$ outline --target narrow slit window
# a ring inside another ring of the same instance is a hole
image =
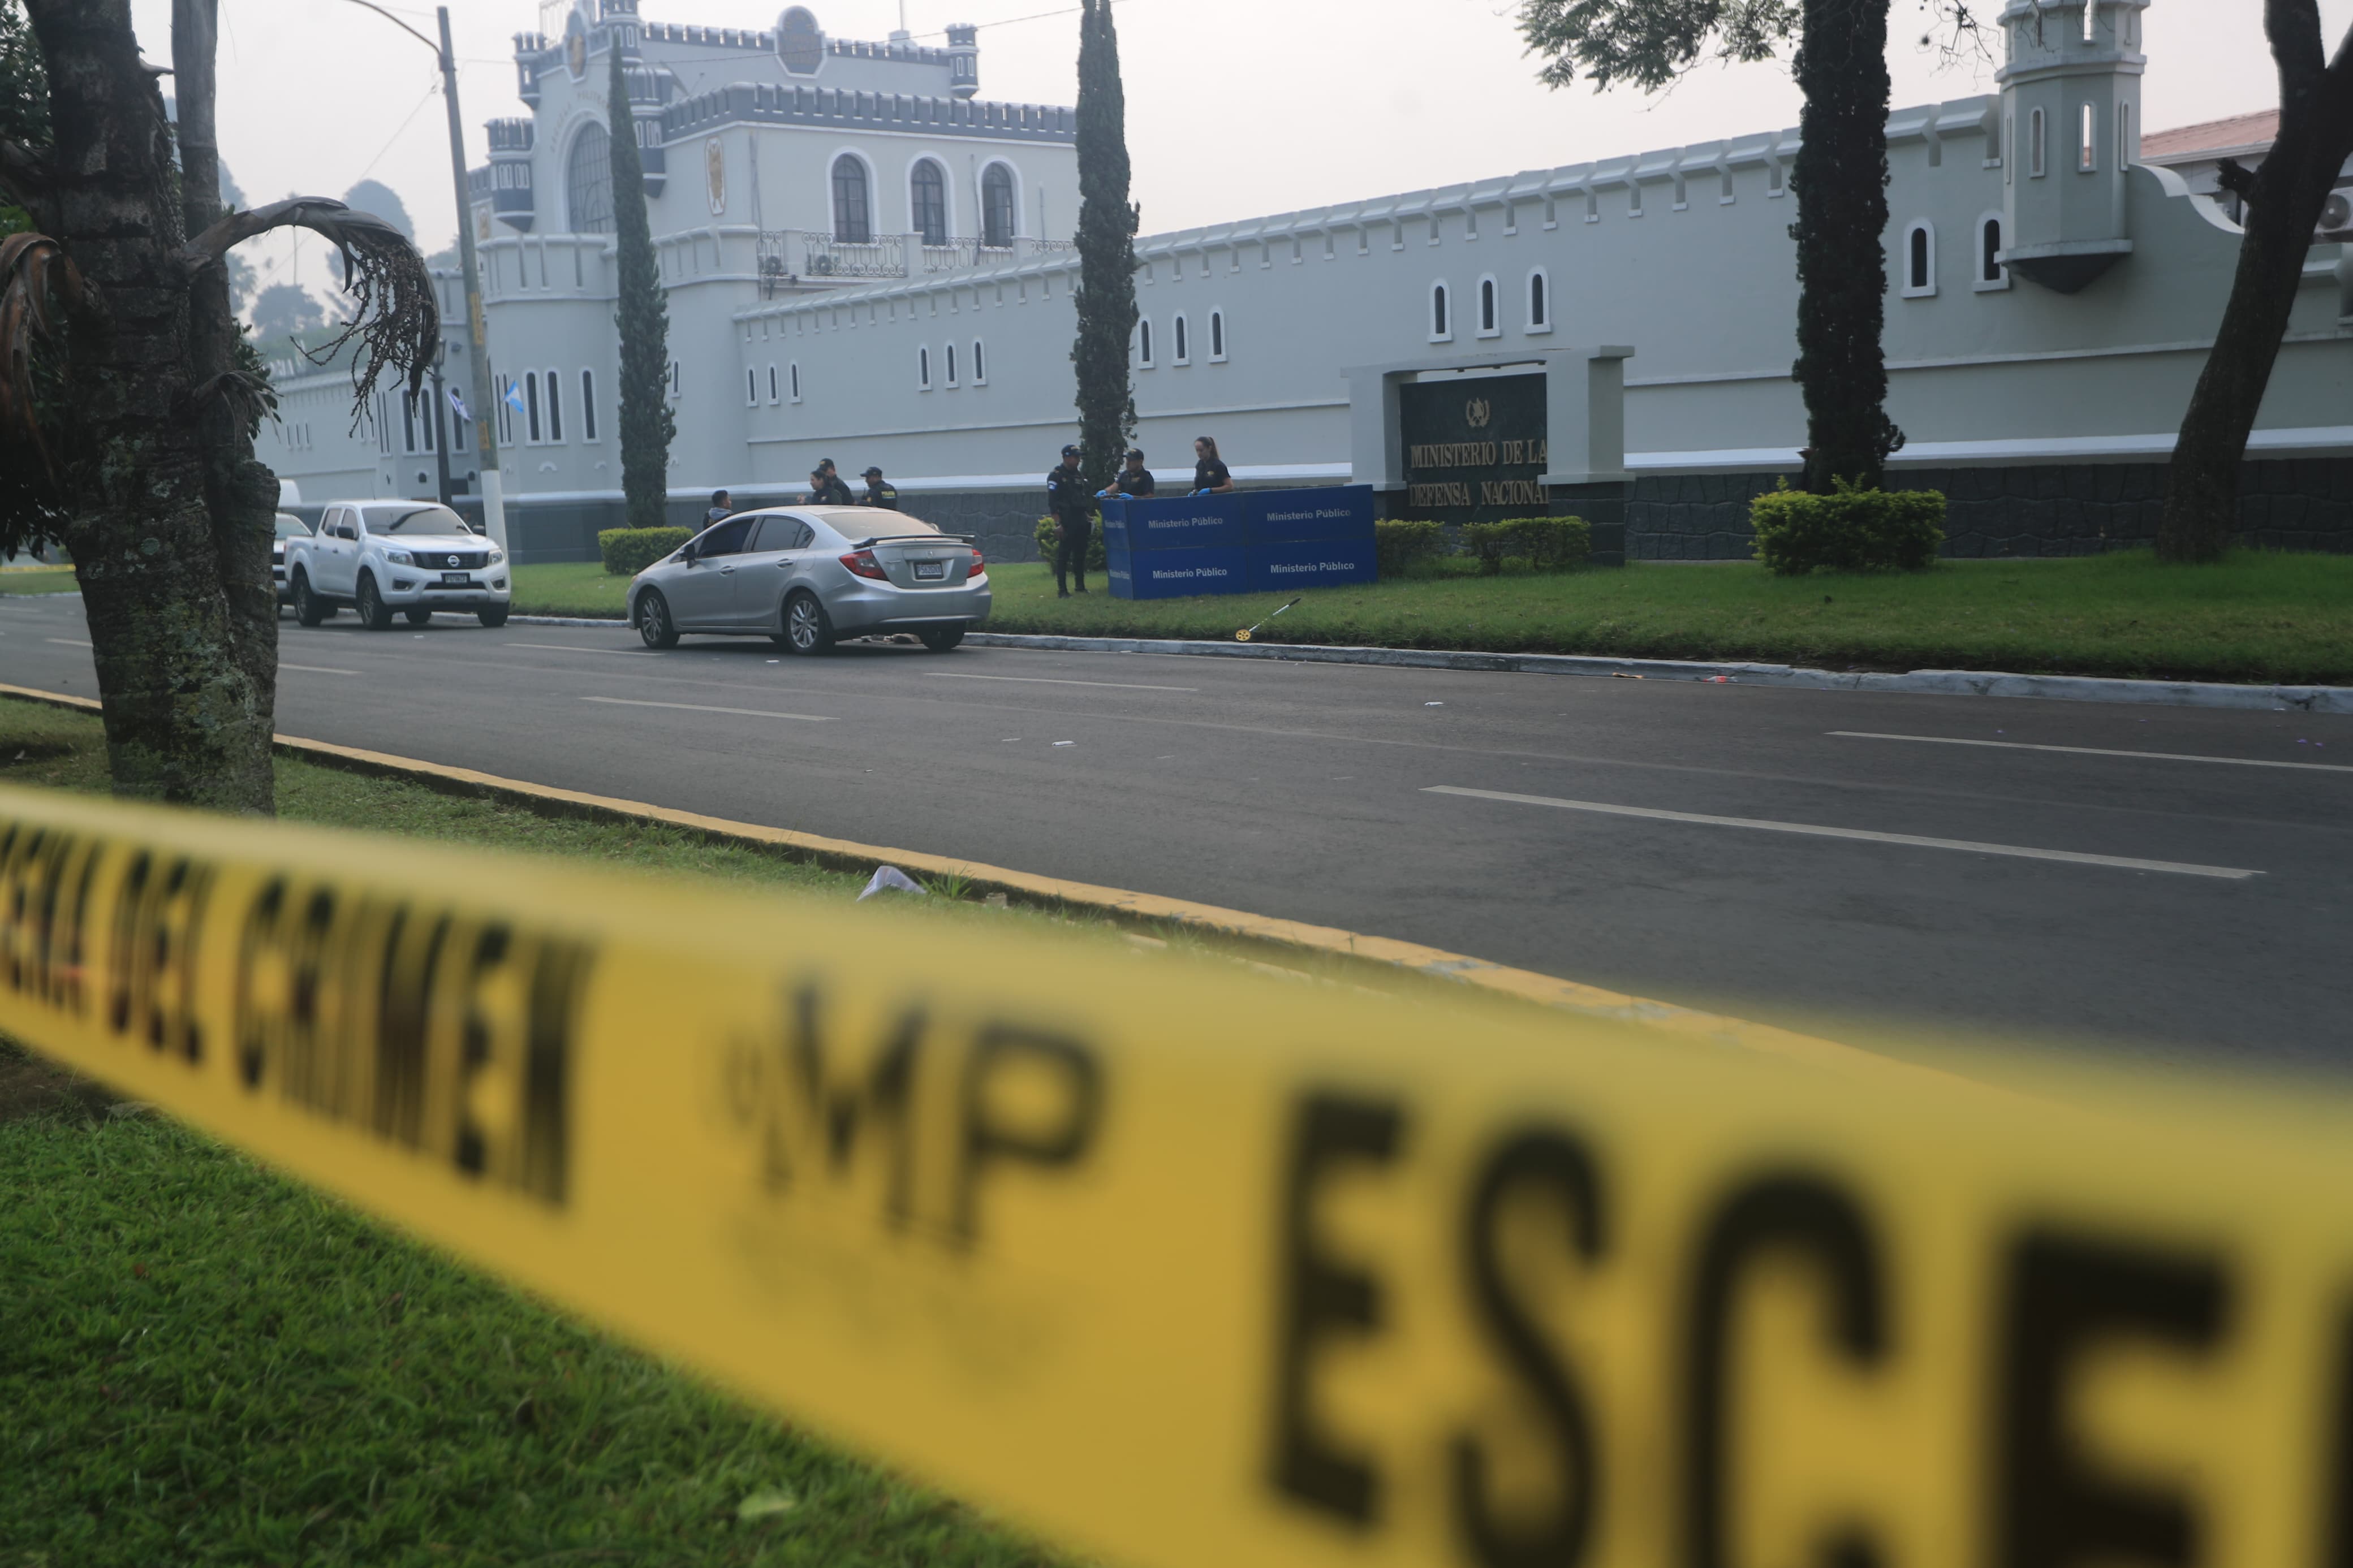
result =
[[[557,373],[552,371],[545,374],[544,378],[546,392],[550,442],[561,442],[564,438],[560,391],[560,378]]]
[[[543,439],[543,435],[539,378],[536,373],[525,373],[524,382],[528,438],[531,443],[539,443]]]
[[[983,341],[976,339],[972,342],[971,360],[971,379],[976,384],[984,382],[986,378]]]
[[[801,384],[797,361],[788,366],[789,393],[790,400],[796,404],[801,400]]]
[[[1495,285],[1492,278],[1480,282],[1480,331],[1482,335],[1493,334],[1498,329],[1498,313]]]
[[[1529,280],[1529,323],[1532,330],[1542,330],[1550,327],[1548,310],[1548,286],[1546,275],[1540,270],[1531,274]]]
[[[2095,116],[2093,105],[2087,102],[2081,106],[2080,123],[2079,172],[2094,172],[2096,167],[2095,141]]]
[[[767,384],[768,400],[772,405],[779,401],[778,368],[773,363],[767,369]]]
[[[758,376],[755,369],[747,366],[746,374],[747,383],[747,405],[756,405],[759,400],[758,383]]]
[[[952,342],[944,347],[944,383],[950,387],[955,387],[958,384],[956,347]]]
[[[598,440],[594,371],[584,368],[580,374],[582,430],[584,441],[592,442]]]
[[[1209,319],[1210,333],[1210,353],[1212,360],[1223,360],[1226,354],[1225,329],[1221,311],[1213,311]]]
[[[932,384],[932,377],[930,357],[928,346],[918,347],[919,389],[929,390]]]
[[[2001,247],[2001,226],[2000,218],[1988,217],[1982,226],[1980,247],[1980,282],[1998,283],[2004,280],[2004,271],[1998,259]]]
[[[1144,367],[1148,368],[1154,365],[1152,323],[1148,319],[1138,321],[1139,363]]]
[[[1912,290],[1926,290],[1931,284],[1931,271],[1929,235],[1925,226],[1915,226],[1908,235],[1907,285]]]
[[[1441,341],[1451,336],[1448,292],[1445,285],[1441,283],[1433,287],[1431,297],[1431,338]]]
[[[2030,118],[2030,173],[2032,177],[2042,178],[2046,174],[2046,126],[2044,111],[2039,107],[2031,111]]]
[[[1188,327],[1186,316],[1179,314],[1174,318],[1172,327],[1172,338],[1174,349],[1173,362],[1181,364],[1187,363],[1189,357]]]
[[[403,419],[403,450],[405,454],[414,454],[419,450],[416,403],[414,395],[402,394]]]

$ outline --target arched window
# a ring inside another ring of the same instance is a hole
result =
[[[1138,363],[1144,368],[1150,368],[1154,365],[1152,322],[1147,319],[1141,319],[1138,324]]]
[[[1924,219],[1906,226],[1904,253],[1903,295],[1906,298],[1926,297],[1936,293],[1935,239],[1933,226]]]
[[[548,439],[552,442],[561,442],[564,437],[560,386],[561,379],[557,372],[549,371],[544,375],[548,417]]]
[[[976,338],[972,343],[971,363],[971,382],[976,385],[985,384],[986,378],[983,342]]]
[[[1188,325],[1186,316],[1180,312],[1175,315],[1172,321],[1172,363],[1182,365],[1189,363],[1189,342]]]
[[[944,347],[944,381],[947,387],[954,388],[958,385],[958,367],[955,343],[950,342]]]
[[[758,377],[756,368],[746,367],[747,385],[747,406],[755,406],[759,401],[758,387]]]
[[[1527,331],[1531,332],[1550,331],[1548,276],[1544,268],[1538,268],[1530,272],[1528,281],[1528,304]]]
[[[594,372],[584,368],[580,374],[583,440],[593,443],[598,439]]]
[[[1018,231],[1018,210],[1012,172],[1003,163],[992,163],[983,173],[981,185],[983,226],[982,244],[993,248],[1011,248]]]
[[[932,386],[931,363],[928,346],[918,346],[918,379],[919,389],[928,391]]]
[[[1979,288],[2006,286],[2008,279],[2007,270],[1998,259],[2002,245],[2001,218],[1997,215],[1988,215],[1980,220],[1979,232],[1978,284]]]
[[[1500,332],[1500,314],[1497,285],[1495,279],[1491,276],[1481,279],[1478,285],[1479,324],[1478,335],[1482,337],[1497,336]]]
[[[872,231],[869,178],[864,163],[853,155],[845,153],[836,159],[831,174],[834,213],[835,238],[838,242],[863,244],[871,242]]]
[[[528,439],[533,445],[543,441],[543,430],[539,378],[536,373],[527,373],[523,377],[526,403]]]
[[[2081,105],[2078,163],[2079,172],[2088,173],[2095,171],[2097,165],[2095,143],[2096,119],[2094,107],[2089,101]]]
[[[567,162],[567,211],[570,231],[576,234],[610,233],[615,226],[608,134],[603,127],[593,123],[585,127],[574,140]]]
[[[925,246],[945,246],[948,237],[945,176],[939,163],[930,159],[918,161],[911,175],[911,204],[914,228]]]
[[[1223,362],[1227,356],[1224,321],[1221,310],[1213,310],[1209,318],[1210,345],[1209,356],[1212,362]]]
[[[2046,172],[2046,127],[2044,111],[2039,107],[2031,112],[2029,136],[2029,165],[2031,177],[2042,177]]]
[[[797,362],[788,365],[788,379],[790,401],[797,404],[802,400],[801,381]]]
[[[1430,342],[1451,341],[1449,291],[1446,284],[1442,280],[1432,286],[1430,297]]]
[[[779,379],[777,366],[773,363],[767,367],[767,400],[772,405],[780,401]]]

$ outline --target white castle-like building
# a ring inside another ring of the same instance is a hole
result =
[[[560,31],[517,38],[518,89],[529,117],[492,121],[469,215],[480,251],[511,535],[520,560],[586,558],[620,513],[607,61],[621,55],[670,313],[673,510],[687,521],[723,486],[743,504],[797,496],[818,458],[885,468],[913,510],[1026,555],[1044,470],[1076,431],[1071,366],[1077,169],[1072,110],[982,99],[976,29],[950,27],[946,48],[833,39],[799,6],[762,32],[645,21],[635,0],[574,0]],[[1796,295],[1788,177],[1798,133],[1785,130],[1139,238],[1134,376],[1140,444],[1164,476],[1190,476],[1190,437],[1213,433],[1243,483],[1374,482],[1395,511],[1417,495],[1396,424],[1397,387],[1440,380],[1588,366],[1598,444],[1540,477],[1555,497],[1624,531],[1627,553],[1650,559],[1746,554],[1746,500],[1797,467],[1805,418],[1791,378]],[[2145,139],[2139,115],[2143,0],[2006,0],[1998,92],[1893,113],[1886,332],[1898,483],[1936,483],[1953,498],[1952,549],[1969,554],[2095,550],[2152,532],[2165,460],[2227,295],[2242,234],[2214,172],[2223,155],[2259,160],[2269,134],[2245,120]],[[2253,446],[2245,529],[2263,542],[2353,549],[2353,205],[2338,202],[2317,242]],[[260,455],[313,502],[342,495],[432,494],[446,455],[460,498],[480,490],[462,433],[388,395],[350,439],[346,374],[280,367],[281,414]],[[459,285],[445,279],[451,383],[467,401]]]

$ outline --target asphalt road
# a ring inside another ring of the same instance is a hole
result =
[[[344,616],[315,631],[283,626],[281,731],[616,796],[1403,938],[1646,995],[1809,1028],[1899,1026],[2037,1041],[2089,1040],[2171,1057],[2275,1058],[2352,1069],[2353,719],[2022,700],[1789,691],[1718,685],[1151,657],[858,645],[800,661],[763,642],[696,643],[652,655],[624,631],[458,622],[368,634]],[[95,690],[78,597],[0,598],[0,679],[50,690]]]

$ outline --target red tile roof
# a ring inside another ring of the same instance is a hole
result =
[[[2140,157],[2147,162],[2186,160],[2202,153],[2221,153],[2241,149],[2265,148],[2276,138],[2279,114],[2274,109],[2145,134],[2140,142]]]

